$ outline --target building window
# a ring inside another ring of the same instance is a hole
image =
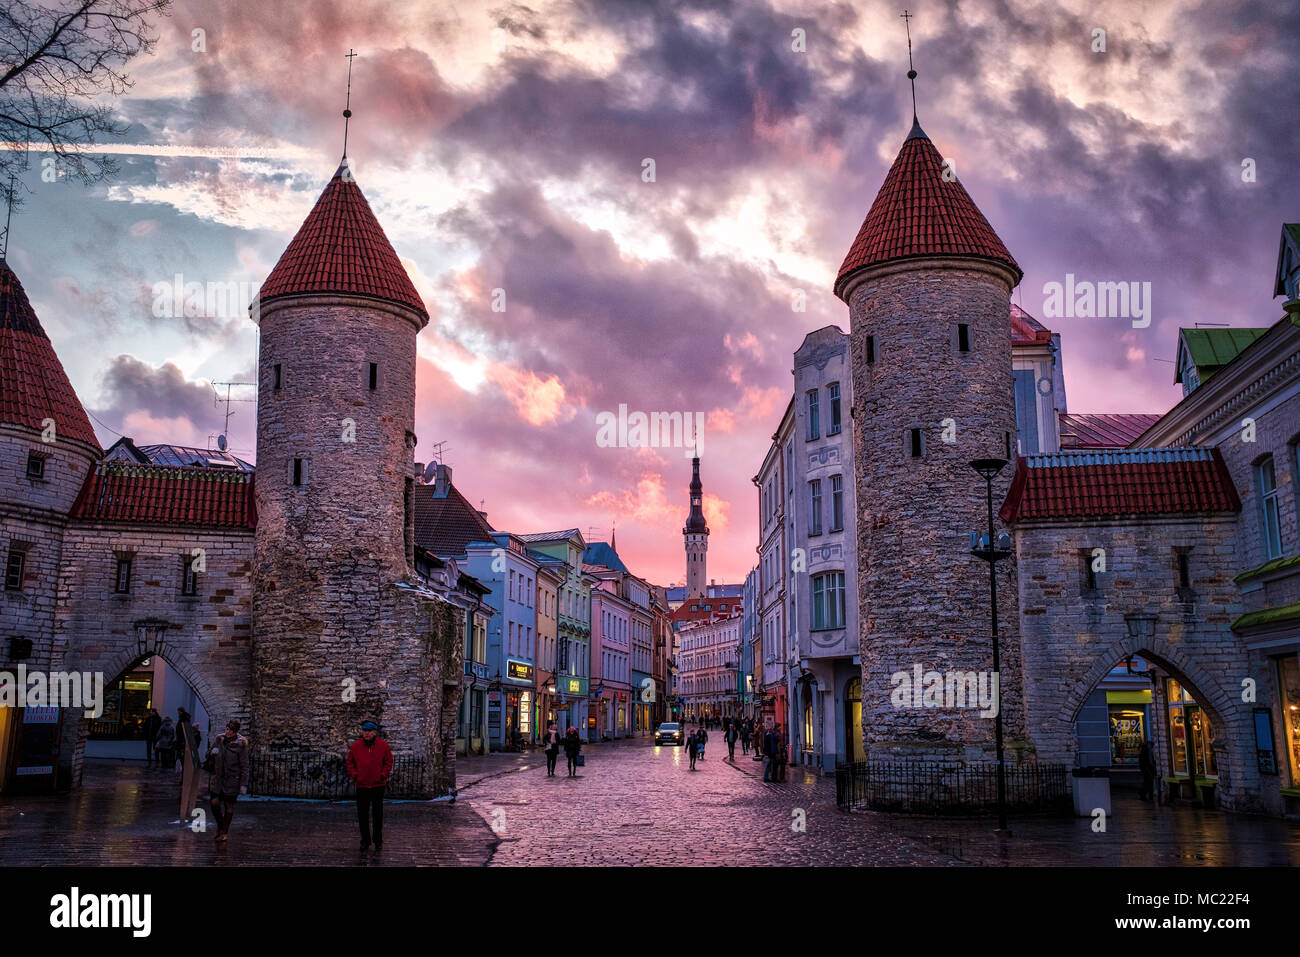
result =
[[[865,342],[866,362],[869,364],[874,364],[876,360],[876,352],[874,335],[867,335]]]
[[[273,369],[273,390],[279,390],[282,386],[282,368],[281,364],[274,364]]]
[[[819,405],[818,390],[814,389],[807,393],[808,430],[807,437],[809,441],[817,439],[820,435],[819,416]]]
[[[131,578],[132,559],[128,557],[118,557],[116,564],[116,571],[114,589],[115,593],[124,594],[130,592]]]
[[[821,483],[820,479],[809,482],[810,498],[809,527],[809,535],[813,536],[822,534],[821,520],[822,506]]]
[[[187,596],[193,596],[197,594],[197,572],[194,566],[195,559],[187,555],[182,555],[182,583],[181,594]]]
[[[923,457],[924,453],[924,437],[921,428],[910,428],[907,433],[907,447],[909,456],[913,458]]]
[[[843,483],[841,475],[832,475],[830,481],[832,502],[831,515],[831,531],[843,531]]]
[[[45,471],[45,461],[44,457],[37,453],[33,452],[28,455],[26,470],[26,474],[28,478],[35,479],[43,479]]]
[[[1210,743],[1213,737],[1208,718],[1189,692],[1176,679],[1166,679],[1169,736],[1170,740],[1170,767],[1174,774],[1200,778],[1217,776],[1216,758]]]
[[[960,323],[956,327],[956,343],[957,351],[965,353],[971,351],[970,340],[970,328],[968,324]]]
[[[1191,589],[1189,552],[1184,549],[1179,549],[1176,555],[1178,574],[1178,587],[1181,589]]]
[[[1097,597],[1099,593],[1099,582],[1096,562],[1100,559],[1094,559],[1093,550],[1089,548],[1079,549],[1081,568],[1081,589],[1082,597],[1087,598]]]
[[[7,558],[4,590],[17,591],[22,591],[26,552],[25,549],[11,544]]]
[[[307,485],[307,463],[305,459],[299,458],[294,458],[292,465],[292,485],[295,487],[301,487]]]
[[[838,383],[831,383],[828,388],[830,403],[830,421],[827,435],[835,435],[841,433],[841,402],[840,387]]]
[[[1278,494],[1273,459],[1270,455],[1256,466],[1257,483],[1261,506],[1262,533],[1266,558],[1271,559],[1281,557],[1280,519]]]
[[[372,362],[368,364],[368,386],[369,390],[374,391],[377,389],[377,363]]]
[[[845,627],[845,613],[844,572],[835,572],[813,576],[812,630],[836,629]]]

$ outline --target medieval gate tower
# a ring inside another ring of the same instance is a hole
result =
[[[850,307],[858,520],[858,582],[864,738],[868,759],[993,760],[994,721],[974,706],[954,708],[934,697],[900,693],[899,672],[913,683],[916,673],[992,672],[988,565],[971,555],[969,533],[986,531],[986,486],[969,462],[980,458],[1015,459],[1016,433],[1008,298],[1022,271],[915,119],[911,129],[838,274],[834,292]],[[1014,560],[998,563],[1002,709],[1009,743],[1025,737]],[[994,509],[1004,499],[1013,471],[1010,463],[994,481]]]
[[[255,751],[287,753],[310,765],[310,755],[342,755],[366,718],[379,722],[396,755],[413,756],[426,793],[445,791],[454,754],[454,722],[458,702],[460,613],[428,594],[413,579],[413,472],[416,336],[429,320],[424,305],[351,174],[346,157],[261,289],[256,501],[258,514],[253,563],[253,737]]]

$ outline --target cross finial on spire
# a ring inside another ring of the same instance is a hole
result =
[[[911,83],[914,125],[918,123],[917,116],[915,90],[915,79],[917,75],[912,62],[912,48],[910,38],[910,19],[914,16],[905,8],[904,12],[901,16],[905,21],[905,27],[907,32],[909,59],[909,70],[907,75]]]
[[[342,114],[345,119],[345,130],[343,148],[343,156],[346,160],[347,152],[347,144],[349,123],[352,113],[350,109],[350,86],[352,67],[352,61],[357,54],[350,48],[349,52],[346,56],[349,60],[347,91],[345,105],[345,109]]]

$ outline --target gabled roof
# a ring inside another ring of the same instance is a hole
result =
[[[1195,367],[1201,384],[1221,368],[1233,360],[1256,340],[1268,332],[1268,328],[1253,328],[1234,327],[1230,328],[1180,328],[1178,352],[1175,362],[1175,383],[1182,383],[1185,358],[1189,358]]]
[[[71,384],[16,275],[4,259],[0,259],[0,423],[22,426],[43,432],[45,420],[52,419],[55,424],[55,439],[71,439],[81,441],[98,450],[100,446],[86,413]]]
[[[88,477],[71,509],[71,518],[93,521],[231,528],[255,528],[257,517],[253,493],[253,476],[249,472],[132,464],[117,462],[100,462]]]
[[[615,550],[607,542],[594,542],[588,544],[583,556],[584,570],[586,570],[586,565],[595,565],[631,574]]]
[[[943,158],[919,125],[914,123],[840,268],[835,285],[835,294],[843,299],[848,279],[860,270],[883,263],[921,257],[946,256],[971,257],[999,262],[1011,268],[1018,280],[1023,272],[957,178],[944,178]]]
[[[449,485],[445,496],[434,496],[434,485],[417,485],[414,490],[414,510],[415,542],[435,555],[444,556],[460,556],[465,554],[468,543],[493,540],[494,531],[485,519],[453,485]]]
[[[1225,512],[1239,512],[1242,504],[1218,449],[1194,448],[1164,448],[1098,452],[1077,452],[1026,456],[1019,460],[1008,495],[998,514],[1008,523],[1037,519],[1072,519]]]
[[[566,541],[575,537],[582,539],[579,529],[574,528],[564,530],[549,532],[532,533],[517,535],[520,540],[527,543],[538,543]]]
[[[1081,449],[1119,449],[1128,447],[1160,418],[1160,414],[1151,413],[1099,414],[1071,413],[1060,413],[1058,417],[1061,451]]]
[[[1010,305],[1011,337],[1012,345],[1042,345],[1051,343],[1052,333],[1036,319],[1014,303]]]
[[[404,267],[350,172],[346,157],[262,286],[258,295],[261,303],[294,296],[330,293],[342,293],[403,304],[417,311],[427,322],[428,314]]]
[[[171,444],[135,445],[131,438],[122,436],[105,452],[105,461],[128,461],[134,463],[202,468],[227,469],[252,472],[255,466],[224,451]]]

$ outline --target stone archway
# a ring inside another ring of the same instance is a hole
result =
[[[1131,657],[1139,657],[1155,666],[1188,690],[1207,714],[1212,731],[1211,743],[1218,771],[1220,802],[1226,808],[1252,805],[1257,799],[1245,794],[1245,783],[1250,780],[1247,759],[1254,753],[1250,713],[1237,706],[1220,681],[1215,679],[1195,656],[1156,632],[1154,617],[1133,615],[1126,619],[1128,633],[1096,647],[1086,671],[1074,677],[1067,677],[1068,687],[1056,712],[1041,722],[1038,730],[1045,738],[1059,742],[1070,738],[1086,700],[1117,664]],[[1157,756],[1163,761],[1165,742],[1156,741]],[[1160,707],[1162,698],[1158,696],[1152,702],[1153,707]]]
[[[132,632],[108,648],[99,645],[92,656],[84,646],[73,646],[61,666],[66,671],[89,671],[103,674],[105,690],[146,658],[160,658],[191,688],[208,715],[222,721],[234,716],[247,726],[249,715],[247,678],[241,688],[230,688],[211,678],[192,657],[194,640],[190,638],[168,640],[169,624],[162,619],[142,619],[134,622]],[[80,713],[63,720],[58,771],[59,787],[79,786],[84,763],[85,747],[90,732],[90,720]],[[241,673],[248,674],[252,664]]]

